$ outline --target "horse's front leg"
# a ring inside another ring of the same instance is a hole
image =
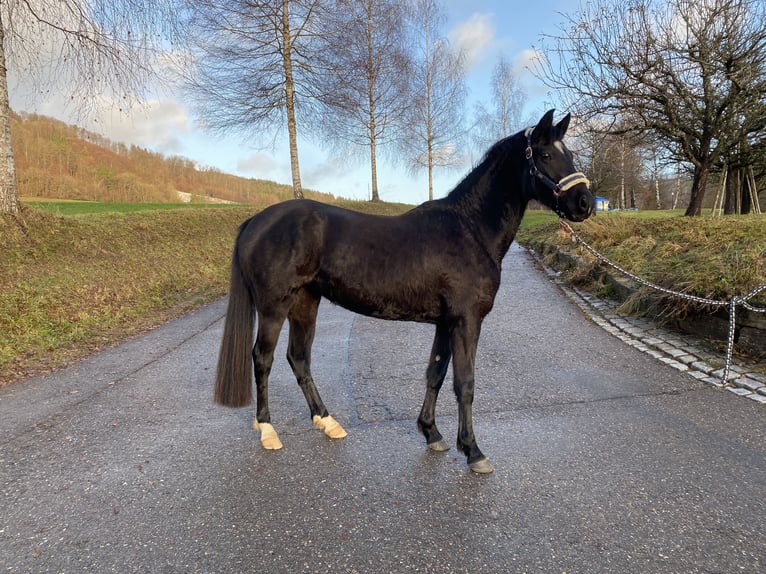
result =
[[[428,447],[435,451],[445,451],[449,449],[435,423],[435,408],[439,393],[446,375],[451,356],[449,329],[442,324],[438,324],[432,348],[429,364],[426,373],[426,381],[427,387],[424,402],[418,418],[418,427],[421,433],[425,436]]]
[[[451,340],[452,345],[454,389],[458,404],[458,429],[457,446],[467,457],[467,461],[471,470],[477,473],[491,473],[493,469],[487,458],[483,454],[477,445],[472,424],[472,407],[474,395],[474,365],[480,330],[480,320],[473,324],[462,320],[453,330]]]

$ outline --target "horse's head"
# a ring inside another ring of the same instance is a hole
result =
[[[572,154],[562,142],[570,121],[569,113],[557,124],[553,124],[553,109],[546,113],[535,127],[526,130],[525,135],[527,139],[526,156],[535,198],[561,216],[573,221],[581,221],[587,218],[593,213],[595,205],[594,197],[589,190],[589,182],[583,174],[575,170]]]

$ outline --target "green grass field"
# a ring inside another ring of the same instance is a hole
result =
[[[34,200],[26,199],[21,202],[34,209],[57,215],[68,216],[74,216],[107,213],[130,213],[142,211],[218,208],[230,208],[243,207],[242,205],[232,204],[190,203],[127,203],[63,200]]]
[[[253,212],[258,211],[263,206],[249,206],[242,204],[197,203],[134,203],[104,202],[69,200],[23,199],[22,203],[33,209],[61,216],[75,216],[108,213],[131,213],[143,211],[205,209],[216,208],[242,209],[249,208]],[[337,205],[358,211],[383,215],[396,215],[414,206],[405,204],[362,201],[339,199],[333,202]]]

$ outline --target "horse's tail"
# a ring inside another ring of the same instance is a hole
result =
[[[250,289],[245,281],[239,261],[239,241],[246,223],[240,227],[240,232],[235,243],[232,259],[229,298],[218,362],[214,396],[214,402],[229,407],[241,407],[249,405],[252,401],[252,358],[253,334],[255,319],[255,309]]]

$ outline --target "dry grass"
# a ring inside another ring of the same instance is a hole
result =
[[[4,217],[0,222],[0,241],[6,248],[0,266],[0,383],[7,383],[32,372],[58,367],[76,358],[168,319],[225,293],[231,247],[238,224],[251,213],[251,209],[222,209],[142,212],[128,215],[116,213],[79,217],[62,217],[26,208],[20,220]]]
[[[687,218],[671,212],[625,213],[599,214],[576,226],[575,231],[588,243],[611,260],[638,276],[672,290],[717,300],[727,300],[736,295],[743,295],[766,282],[766,216],[761,215]],[[584,261],[592,261],[592,256],[580,247],[575,247],[567,233],[561,230],[554,216],[531,221],[518,235],[521,243],[537,240],[552,242],[564,250],[575,251]],[[691,306],[679,300],[666,300],[666,313],[680,316],[691,310]],[[751,301],[759,305],[766,305],[766,291]]]
[[[133,204],[92,204],[57,206],[48,204],[44,208],[25,206],[20,218],[0,216],[0,242],[3,246],[3,256],[0,260],[0,386],[37,372],[54,369],[222,296],[227,292],[231,252],[238,225],[255,212],[253,207],[219,207],[176,209],[154,209],[133,212]],[[344,202],[347,207],[371,212],[397,213],[410,207],[366,202]],[[81,214],[64,216],[50,212],[63,211]]]

